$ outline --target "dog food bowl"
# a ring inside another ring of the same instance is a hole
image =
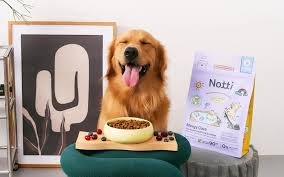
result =
[[[104,134],[107,139],[112,141],[120,143],[127,144],[141,143],[146,141],[150,139],[153,135],[154,130],[151,122],[144,119],[137,118],[133,117],[120,117],[118,118],[112,119],[106,122],[106,123],[104,126]],[[115,128],[108,125],[108,123],[115,121],[117,121],[118,120],[131,120],[144,121],[149,123],[149,126],[145,127],[146,128],[134,129],[129,129]]]

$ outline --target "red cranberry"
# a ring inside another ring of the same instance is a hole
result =
[[[167,137],[168,135],[168,133],[166,132],[162,132],[161,135],[163,137]]]
[[[96,133],[97,131],[97,134],[101,135],[99,134],[102,134],[102,130],[101,129],[97,129]]]
[[[90,137],[94,140],[95,140],[99,137],[95,134],[94,134]]]
[[[157,137],[156,135],[156,140],[159,141],[163,140],[162,139],[162,136],[158,135]]]
[[[90,136],[86,135],[85,138],[85,140],[90,140]]]

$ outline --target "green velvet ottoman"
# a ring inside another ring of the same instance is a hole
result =
[[[69,145],[64,151],[61,156],[61,165],[63,170],[67,175],[69,177],[184,177],[179,169],[181,165],[185,163],[189,158],[191,152],[191,148],[189,143],[186,138],[178,134],[175,134],[178,145],[178,151],[126,151],[112,150],[94,151],[90,151],[76,150],[74,144]]]

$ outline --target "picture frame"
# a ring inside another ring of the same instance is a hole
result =
[[[75,22],[53,21],[9,21],[8,26],[9,34],[8,38],[9,44],[13,45],[14,49],[16,102],[16,107],[18,146],[18,162],[21,167],[60,167],[60,154],[67,145],[74,143],[80,130],[90,131],[95,128],[99,112],[100,99],[106,87],[106,81],[102,80],[106,72],[108,46],[116,35],[116,22]]]

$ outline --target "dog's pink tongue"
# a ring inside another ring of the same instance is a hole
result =
[[[123,75],[123,79],[126,85],[130,87],[133,87],[138,83],[139,79],[139,73],[141,69],[140,65],[139,67],[135,66],[130,66],[126,65],[125,67],[125,71]]]

